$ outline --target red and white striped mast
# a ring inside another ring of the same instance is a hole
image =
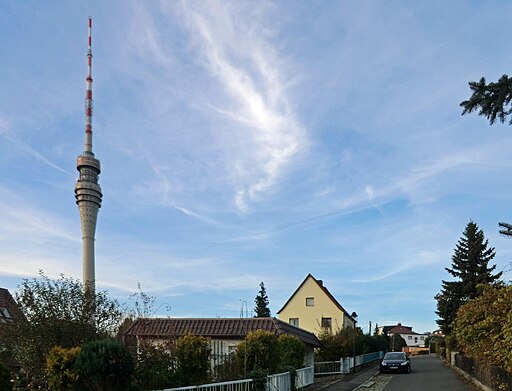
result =
[[[85,129],[86,136],[85,143],[85,153],[92,153],[92,112],[93,108],[92,91],[92,81],[93,83],[92,74],[92,34],[91,36],[92,28],[92,19],[90,16],[88,19],[88,50],[87,54],[88,60],[88,70],[86,80],[86,89],[85,112],[86,116],[85,121],[86,122]]]

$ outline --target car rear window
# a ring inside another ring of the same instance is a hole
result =
[[[384,357],[384,359],[398,360],[406,358],[404,353],[387,353]]]

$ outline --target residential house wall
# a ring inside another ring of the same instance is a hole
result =
[[[315,279],[310,273],[306,278],[289,299],[278,313],[279,319],[297,327],[307,330],[318,335],[323,331],[328,330],[335,332],[346,327],[355,327],[355,320],[350,316],[323,284],[323,281]]]
[[[397,334],[401,336],[405,341],[408,347],[425,347],[425,341],[429,334],[420,334],[412,331],[412,327],[404,326],[400,322],[396,325],[392,326],[384,326],[378,328],[378,334],[386,334],[392,336]]]
[[[238,344],[244,341],[247,334],[257,330],[269,331],[277,336],[284,334],[296,336],[306,347],[304,362],[306,366],[314,365],[314,349],[322,346],[315,335],[304,330],[292,326],[275,318],[249,318],[245,319],[235,318],[208,318],[200,319],[188,318],[159,318],[147,319],[139,318],[128,328],[122,334],[125,341],[135,340],[137,345],[144,341],[156,345],[165,345],[171,340],[187,334],[202,336],[209,339],[212,355],[212,368],[215,364],[216,358],[233,352]]]

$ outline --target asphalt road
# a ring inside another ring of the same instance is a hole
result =
[[[418,356],[412,357],[412,372],[408,374],[380,374],[373,379],[376,381],[375,387],[380,383],[380,389],[386,391],[475,391],[474,387],[468,384],[460,378],[436,356],[431,355],[429,356]]]

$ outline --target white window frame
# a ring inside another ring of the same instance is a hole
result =
[[[289,322],[288,323],[293,326],[298,327],[299,327],[299,318],[289,318]]]

